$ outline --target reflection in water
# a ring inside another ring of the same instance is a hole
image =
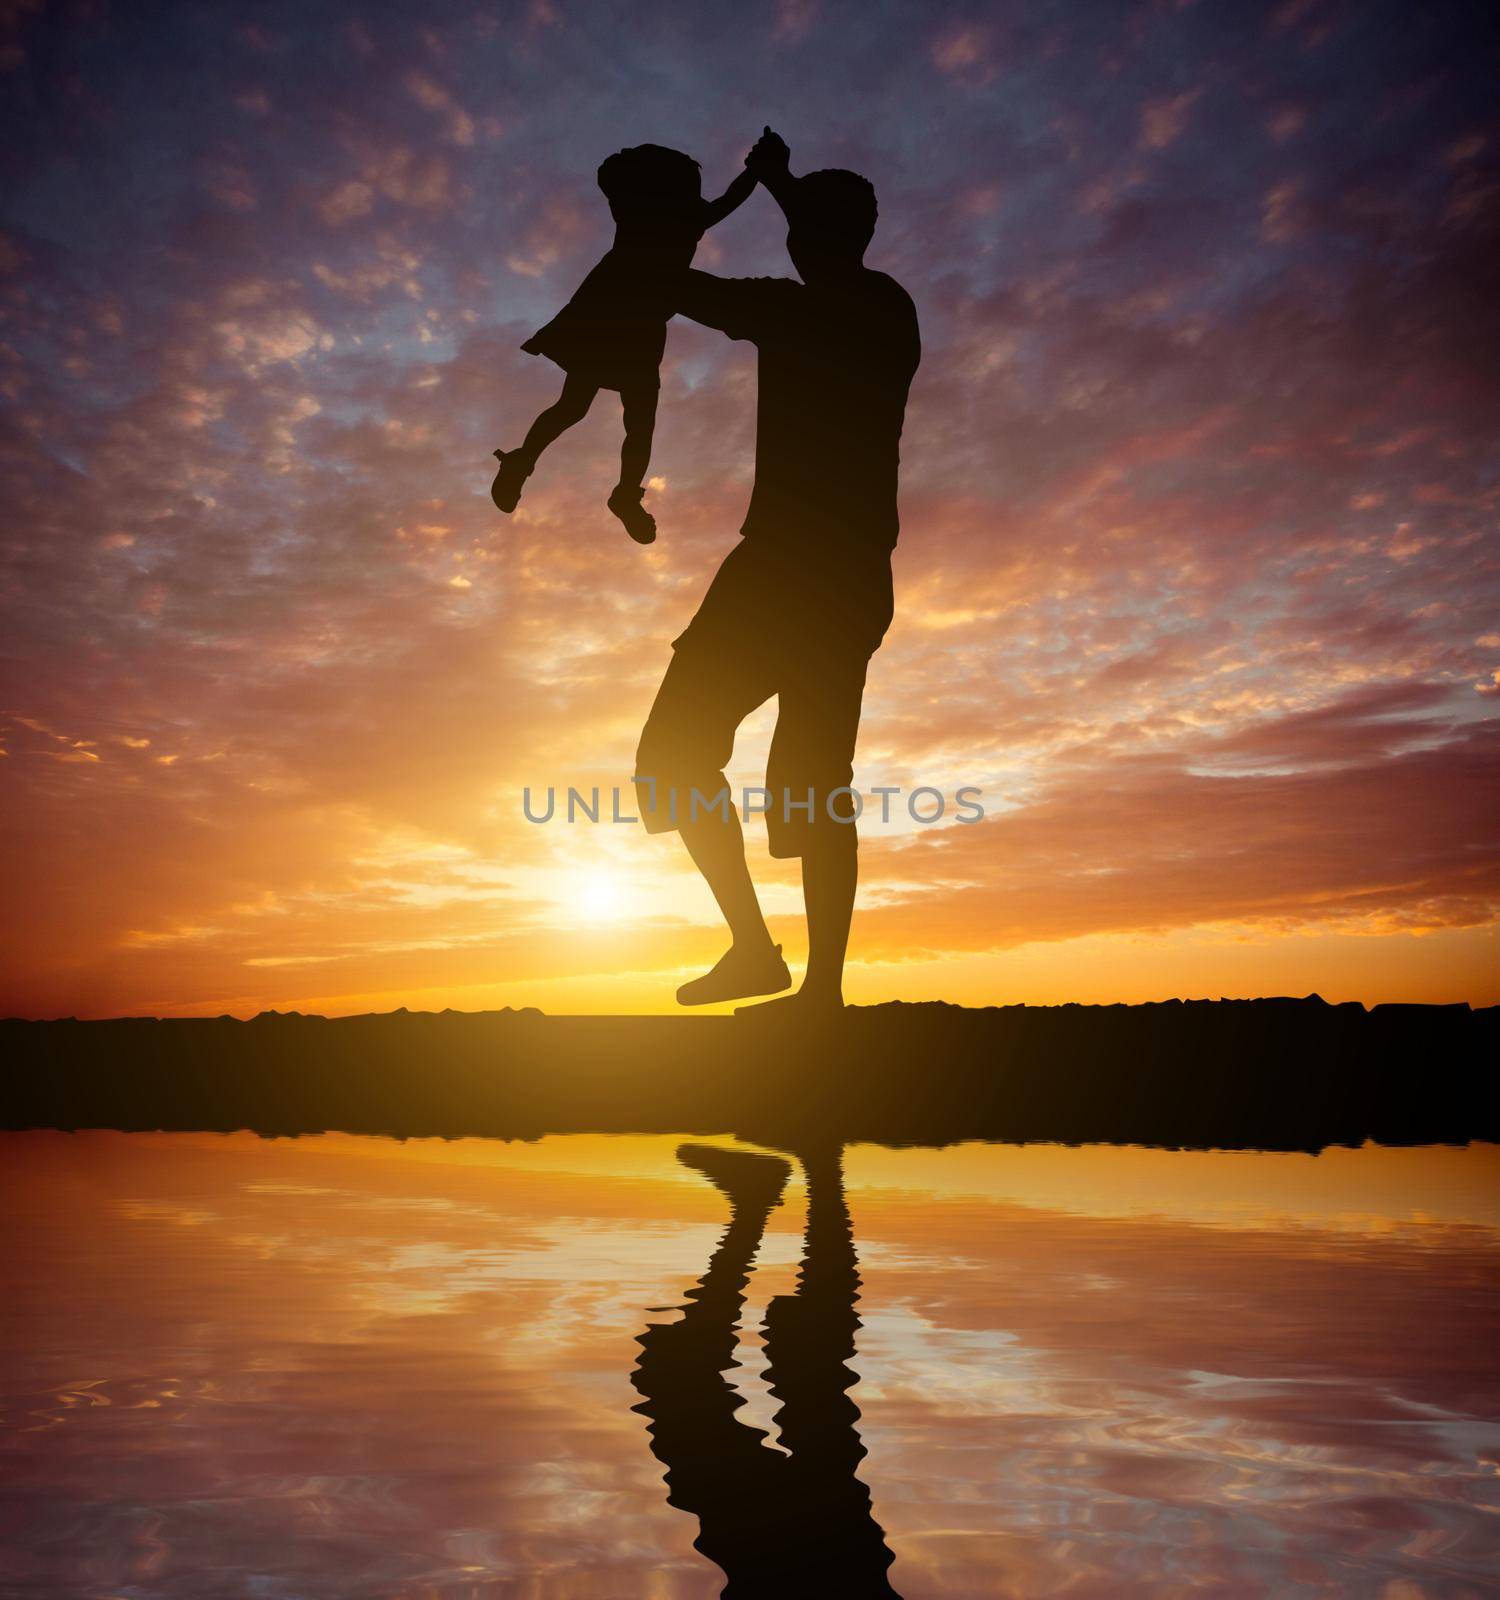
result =
[[[771,1212],[780,1199],[790,1165],[777,1157],[686,1144],[678,1158],[705,1173],[731,1200],[732,1220],[677,1322],[648,1328],[633,1381],[645,1399],[637,1409],[650,1419],[654,1453],[666,1467],[670,1503],[697,1516],[702,1530],[695,1546],[726,1572],[725,1600],[758,1600],[767,1596],[894,1597],[887,1574],[893,1558],[856,1471],[865,1451],[855,1427],[860,1413],[846,1392],[858,1380],[846,1363],[854,1353],[859,1282],[838,1146],[802,1155],[808,1194],[804,1257],[795,1294],[773,1296],[766,1312],[765,1342],[770,1393],[781,1403],[775,1419],[784,1453],[767,1446],[764,1433],[735,1418],[743,1403],[723,1376],[734,1360],[746,1285]]]
[[[680,1138],[563,1136],[524,1142],[35,1133],[0,1140],[0,1595],[102,1600],[713,1600],[726,1580],[795,1596],[798,1531],[815,1525],[875,1592],[922,1600],[1297,1594],[1443,1600],[1492,1590],[1500,1493],[1500,1379],[1492,1353],[1500,1305],[1500,1148],[1332,1149],[1319,1156],[1031,1146],[893,1150],[861,1144],[808,1157],[812,1217],[804,1240],[800,1159],[764,1225],[742,1205],[727,1234],[718,1158],[676,1159]],[[715,1257],[681,1319],[639,1338],[644,1309],[676,1303]],[[749,1307],[770,1299],[768,1398]],[[861,1591],[844,1579],[820,1585],[831,1600]],[[716,1462],[706,1434],[735,1439]]]

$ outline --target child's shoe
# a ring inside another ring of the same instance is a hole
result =
[[[622,483],[613,490],[607,502],[608,508],[622,523],[633,540],[644,545],[654,541],[657,529],[655,519],[641,504],[644,491],[642,487],[630,487]]]
[[[518,504],[524,484],[534,469],[534,465],[524,457],[520,451],[505,452],[497,448],[493,453],[500,463],[491,491],[492,500],[499,510],[506,513],[512,513]]]

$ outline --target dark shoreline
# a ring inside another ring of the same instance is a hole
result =
[[[536,1138],[555,1131],[733,1133],[777,1144],[824,1140],[936,1145],[972,1139],[1316,1151],[1331,1144],[1459,1143],[1500,1138],[1494,1066],[1500,1055],[1500,1008],[1328,1005],[1316,998],[970,1009],[934,1003],[856,1007],[815,1031],[727,1017],[547,1017],[536,1011],[396,1013],[337,1018],[268,1013],[254,1019],[0,1020],[0,1128],[253,1131],[271,1136],[336,1131],[397,1136]]]

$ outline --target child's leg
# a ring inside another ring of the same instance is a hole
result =
[[[507,513],[514,511],[519,502],[524,484],[534,469],[537,456],[563,432],[585,416],[597,392],[597,387],[585,379],[569,373],[557,402],[537,415],[520,449],[508,452],[498,449],[494,453],[501,464],[491,488],[491,496],[498,509]]]
[[[621,395],[625,435],[621,452],[620,488],[638,492],[644,482],[651,454],[659,390],[655,384],[621,389]]]
[[[569,373],[558,400],[539,414],[531,426],[519,451],[514,453],[524,459],[528,466],[533,466],[541,453],[565,431],[585,417],[598,391],[596,386],[585,378]]]
[[[621,390],[625,435],[622,446],[620,480],[608,501],[609,509],[620,519],[633,539],[642,544],[650,543],[656,535],[655,519],[642,505],[643,485],[650,458],[659,387],[651,384],[628,387]]]

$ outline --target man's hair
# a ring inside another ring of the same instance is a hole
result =
[[[798,231],[817,235],[841,251],[862,254],[873,236],[878,212],[875,190],[869,179],[846,169],[824,169],[805,174],[797,181],[794,218]]]
[[[644,195],[662,195],[679,196],[685,193],[700,194],[700,170],[698,162],[679,151],[651,143],[623,149],[608,157],[598,168],[596,181],[608,200],[629,199]]]

